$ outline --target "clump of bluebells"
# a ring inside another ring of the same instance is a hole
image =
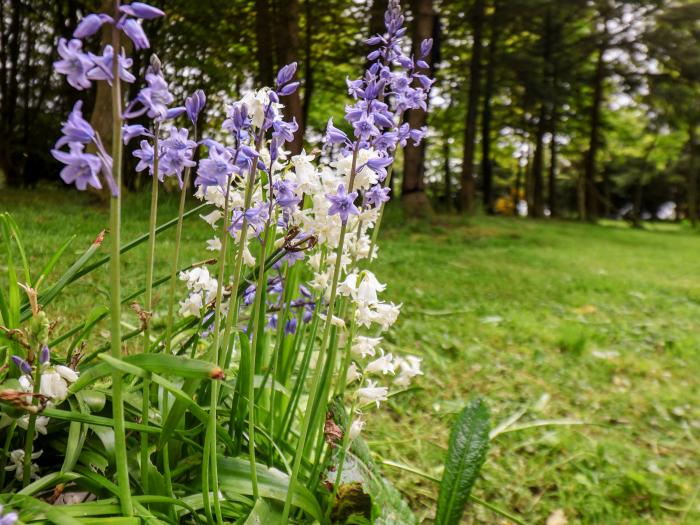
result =
[[[344,472],[371,411],[422,373],[420,358],[392,351],[382,335],[397,321],[401,306],[380,298],[386,288],[368,267],[377,254],[376,235],[389,192],[394,157],[407,143],[418,144],[427,132],[404,123],[405,111],[424,109],[432,81],[427,75],[431,40],[421,43],[417,57],[404,52],[405,20],[397,1],[391,0],[385,17],[386,33],[368,38],[370,66],[359,79],[346,81],[352,102],[346,106],[343,127],[328,121],[322,149],[333,155],[290,154],[285,149],[299,130],[296,120],[285,120],[283,100],[299,88],[295,62],[280,69],[274,85],[249,92],[228,107],[220,130],[212,133],[196,128],[207,98],[199,89],[178,106],[157,57],[152,56],[141,91],[118,112],[119,145],[138,139],[136,170],[152,177],[152,199],[145,287],[133,308],[139,316],[142,339],[132,355],[84,350],[90,357],[52,366],[48,346],[40,346],[38,358],[17,354],[13,360],[20,386],[17,407],[34,409],[10,424],[23,430],[22,418],[34,417],[29,444],[48,433],[68,431],[71,437],[63,452],[71,460],[60,469],[56,484],[70,471],[70,488],[96,498],[119,496],[122,514],[138,513],[172,523],[191,519],[191,513],[217,523],[245,517],[253,505],[241,502],[240,495],[279,498],[279,522],[302,519],[327,523],[345,480]],[[137,50],[150,47],[142,22],[166,15],[160,10],[139,2],[118,6],[115,16],[91,13],[80,22],[72,39],[57,42],[61,58],[54,66],[74,88],[82,90],[99,80],[118,88],[120,82],[136,82],[126,53],[106,45],[100,56],[85,52],[83,41],[108,23],[130,39]],[[83,116],[80,101],[68,117],[52,154],[65,165],[60,178],[79,189],[108,187],[113,196],[120,194],[114,168],[120,148],[107,153],[100,138]],[[182,190],[174,252],[158,253],[156,239],[158,184],[173,176]],[[214,231],[205,248],[208,261],[189,264],[178,259],[184,218],[196,214]],[[26,446],[16,454],[15,475],[32,478],[52,473],[51,464],[38,447]],[[125,388],[123,456],[107,454],[105,427],[117,438],[119,403],[109,389],[122,384]],[[162,257],[172,264],[171,275],[155,280],[153,261]],[[191,173],[199,206],[186,214],[184,209]],[[165,497],[158,503],[188,501],[184,509],[165,511],[147,496]],[[171,290],[160,303],[154,302],[151,289],[168,282]],[[285,485],[286,492],[264,490],[271,476]],[[248,472],[244,481],[231,482],[233,472]],[[87,398],[101,392],[100,402],[93,406]],[[53,406],[66,407],[56,422]],[[120,490],[114,495],[102,489],[115,485]],[[187,287],[183,295],[175,286],[179,281]],[[112,413],[116,421],[113,429],[107,424]]]

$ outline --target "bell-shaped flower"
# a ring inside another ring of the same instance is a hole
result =
[[[57,49],[60,56],[61,60],[54,62],[53,66],[56,71],[61,74],[66,75],[68,83],[76,89],[81,90],[90,88],[91,83],[88,77],[88,73],[95,65],[91,56],[82,51],[82,41],[75,39],[68,41],[64,38],[60,38],[57,45]]]

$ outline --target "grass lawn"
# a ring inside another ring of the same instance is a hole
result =
[[[440,216],[430,224],[390,222],[384,232],[375,273],[388,284],[388,299],[404,304],[400,320],[387,338],[387,351],[403,351],[424,356],[425,376],[419,380],[420,390],[398,397],[369,420],[367,437],[378,456],[407,464],[439,477],[452,417],[471,397],[483,395],[491,408],[494,426],[511,421],[495,439],[474,494],[518,514],[528,523],[562,525],[555,517],[563,514],[570,524],[700,524],[700,269],[700,235],[674,226],[639,232],[612,223],[601,226],[498,218],[460,219]],[[90,197],[69,191],[4,192],[0,197],[0,211],[12,211],[23,232],[25,245],[34,268],[39,268],[68,236],[74,233],[73,252],[80,253],[107,222],[107,208],[90,203]],[[107,302],[107,269],[78,282],[47,311],[66,328],[95,306]],[[385,472],[407,496],[421,518],[431,517],[437,487],[420,477],[386,467]],[[123,217],[125,241],[145,231],[148,215],[148,196],[127,196]],[[197,219],[186,226],[183,264],[205,259],[204,240],[212,235],[209,226]],[[128,292],[142,283],[145,247],[126,255],[124,277]],[[501,524],[508,522],[482,507],[471,506],[464,523]],[[171,195],[162,207],[163,220],[175,216],[176,200]],[[155,275],[166,274],[170,261],[161,256]],[[160,254],[168,254],[173,232],[164,235]],[[58,270],[63,270],[73,257],[65,256]],[[125,314],[136,327],[136,315]]]

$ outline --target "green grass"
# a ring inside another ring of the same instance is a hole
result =
[[[486,397],[495,425],[520,414],[509,432],[496,436],[474,494],[518,514],[530,524],[544,523],[554,510],[562,508],[570,524],[700,524],[700,370],[700,236],[673,225],[640,232],[609,222],[603,226],[497,218],[462,219],[440,216],[430,224],[387,225],[374,270],[388,284],[388,298],[404,304],[400,321],[386,339],[386,350],[411,352],[424,357],[425,376],[418,381],[421,390],[401,395],[369,419],[367,437],[376,455],[408,464],[439,477],[452,416],[474,395]],[[82,251],[107,221],[107,208],[90,203],[90,197],[68,191],[7,192],[0,196],[0,211],[12,211],[21,228],[32,265],[37,269],[68,235],[75,233],[74,253]],[[48,311],[59,322],[59,332],[108,298],[106,269],[77,283]],[[386,467],[385,472],[406,495],[421,518],[432,517],[438,488],[429,481]],[[126,196],[123,239],[130,239],[146,230],[148,211],[147,196]],[[209,257],[202,244],[213,232],[203,221],[193,220],[186,226],[183,264]],[[125,256],[126,291],[137,289],[143,278],[145,247]],[[507,523],[484,508],[470,506],[464,523]],[[163,221],[175,215],[175,197],[170,195],[161,209]],[[170,262],[161,255],[155,275],[167,273]],[[174,234],[169,232],[159,253],[166,255]]]

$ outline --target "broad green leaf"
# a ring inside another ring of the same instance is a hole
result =
[[[489,432],[490,426],[488,409],[482,399],[475,399],[460,413],[451,431],[450,441],[445,463],[445,468],[440,487],[435,521],[436,525],[455,525],[459,524],[472,488],[484,462],[489,445]]]
[[[218,471],[221,490],[225,493],[230,492],[236,494],[253,495],[253,489],[250,477],[250,464],[246,459],[225,457],[220,456],[218,460]],[[259,493],[262,497],[269,498],[284,502],[289,490],[289,477],[277,470],[273,471],[258,463],[256,467]],[[292,498],[292,504],[301,509],[314,519],[323,522],[321,507],[318,502],[309,490],[300,484],[296,484]]]

